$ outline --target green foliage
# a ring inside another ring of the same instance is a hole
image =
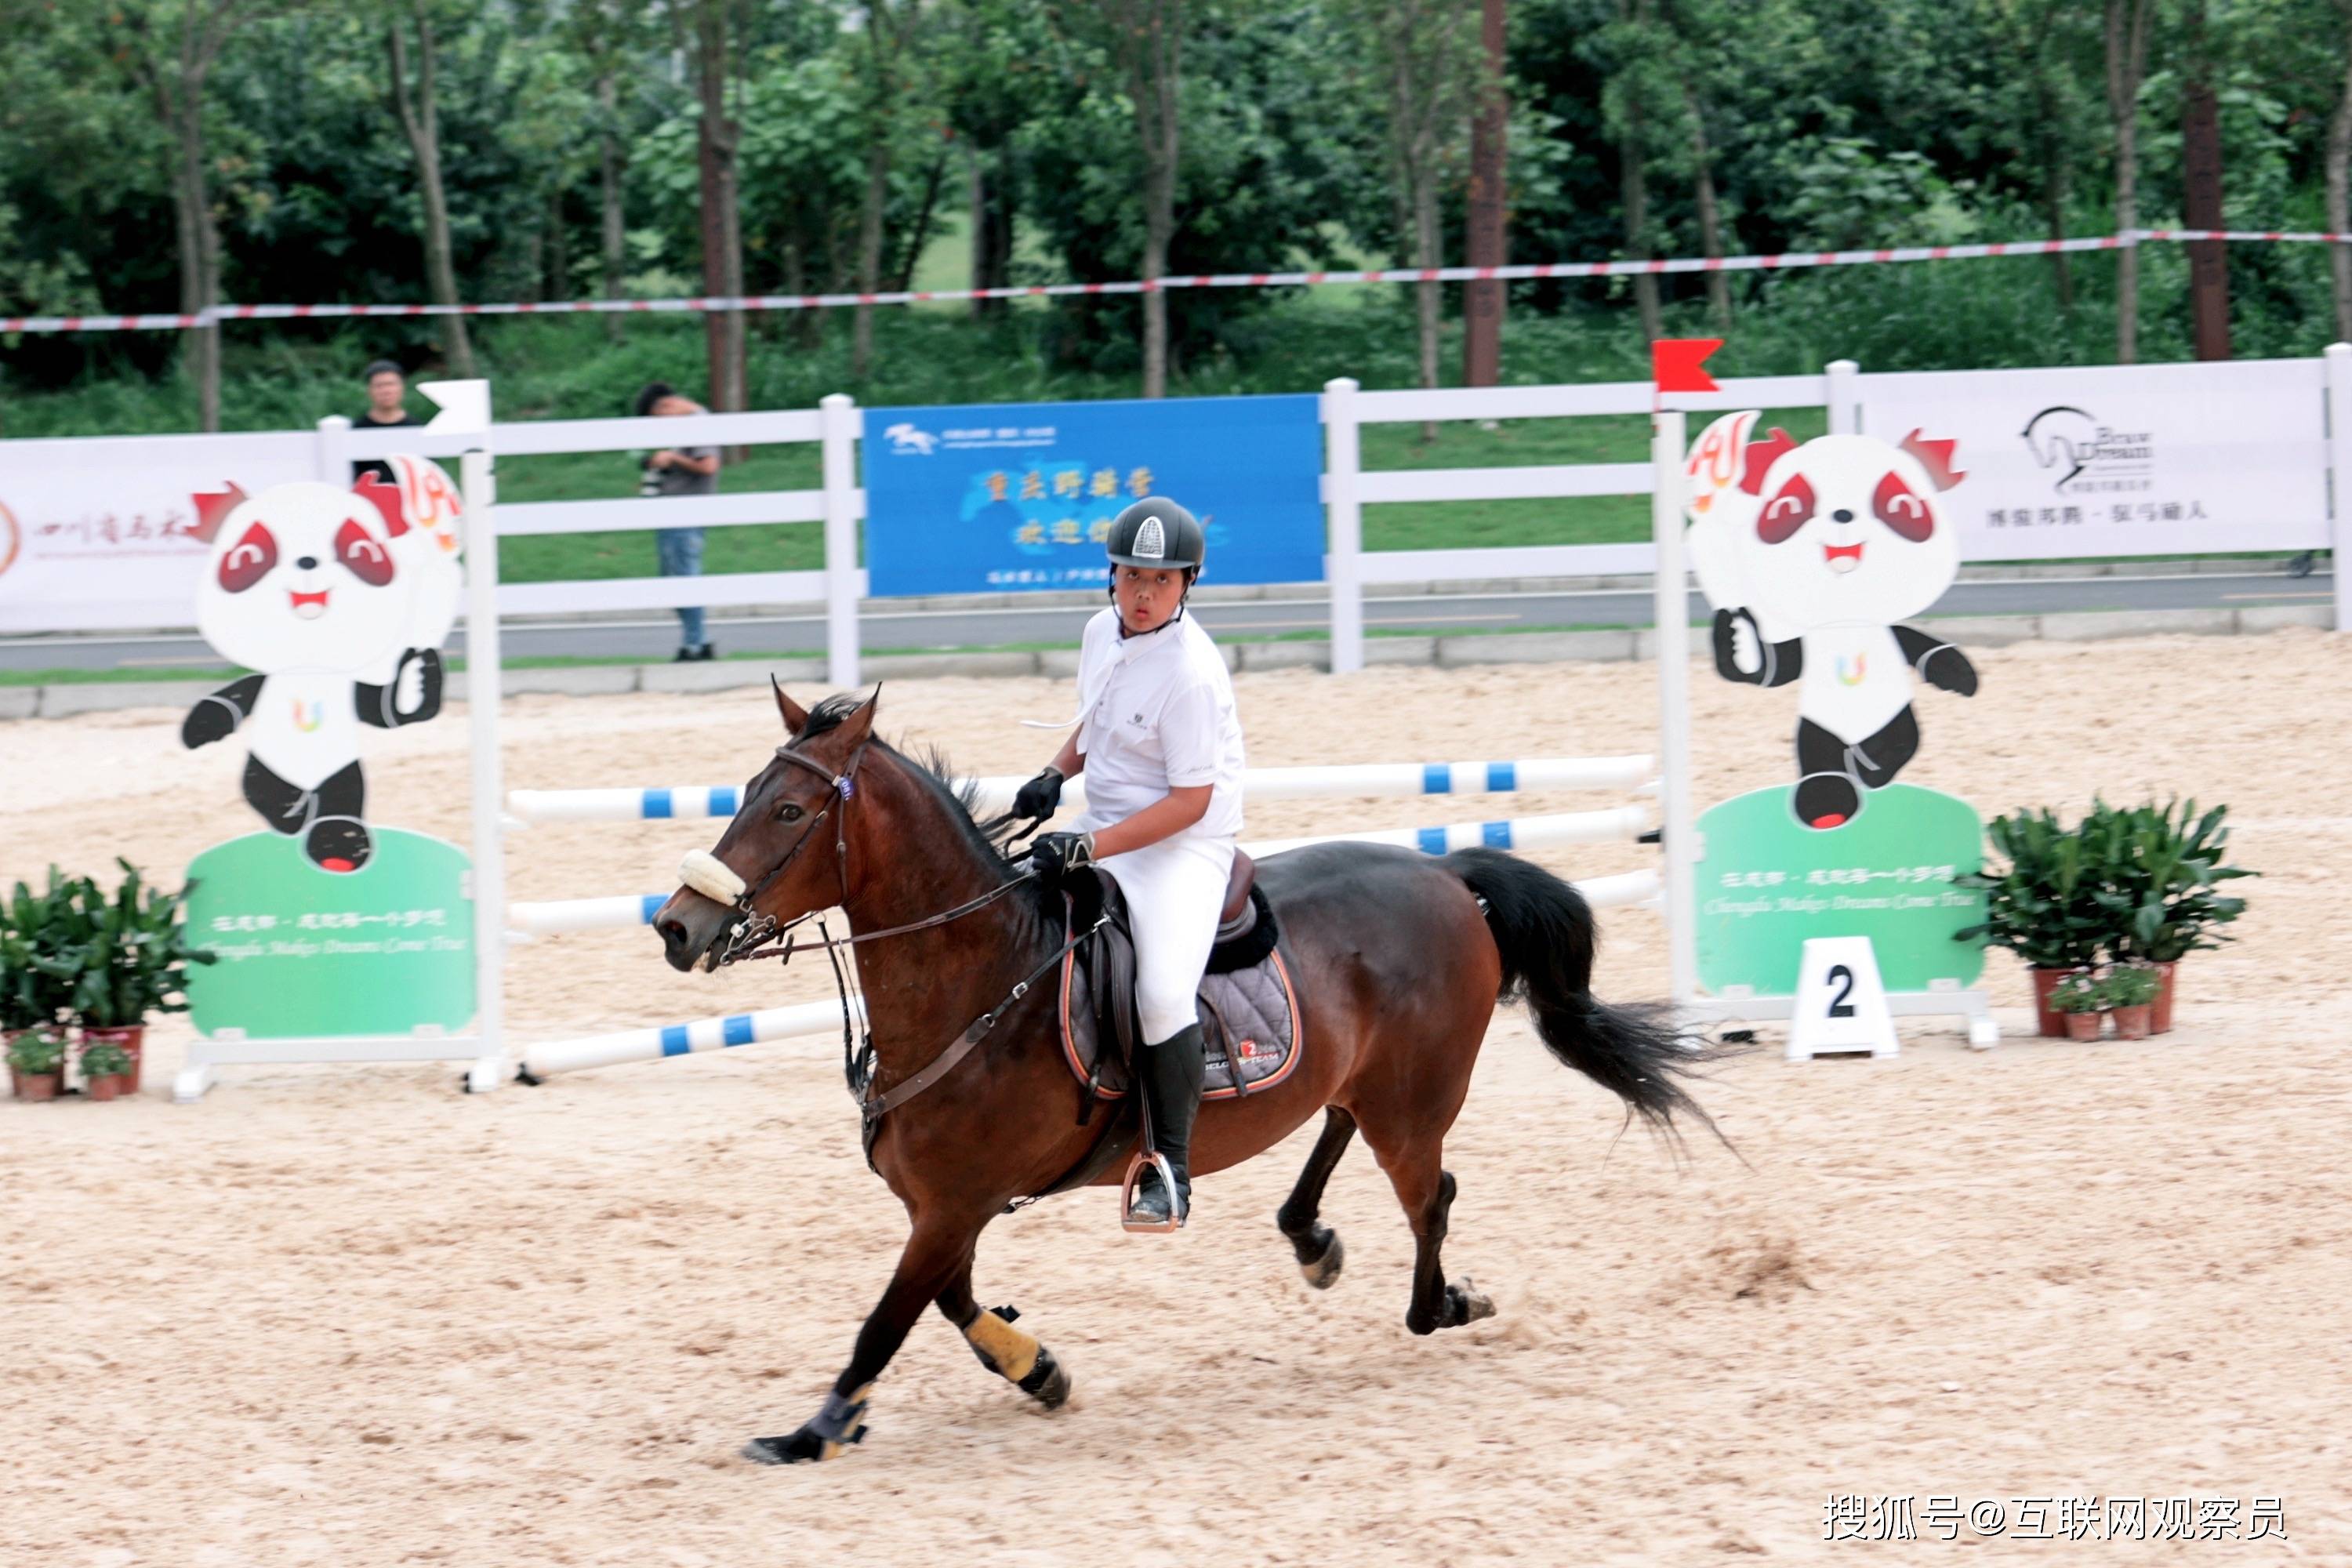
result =
[[[54,1026],[68,1009],[79,964],[77,942],[80,927],[78,881],[68,879],[52,865],[44,889],[37,893],[20,880],[0,909],[0,1029],[35,1028]]]
[[[2104,983],[2089,970],[2078,970],[2061,980],[2050,992],[2051,1009],[2063,1015],[2101,1012],[2106,1005]]]
[[[2176,962],[2192,951],[2217,947],[2231,938],[2218,929],[2240,918],[2245,900],[2218,892],[2220,883],[2259,874],[2226,865],[2226,805],[2199,815],[2195,802],[2176,800],[2160,806],[2152,804],[2126,809],[2096,805],[2084,826],[2085,836],[2095,836],[2106,857],[2106,882],[2097,898],[2116,933],[2107,945],[2116,959],[2157,963]]]
[[[127,1074],[132,1069],[132,1058],[123,1047],[109,1041],[103,1041],[86,1047],[81,1055],[80,1068],[86,1078],[94,1079]]]
[[[2067,829],[2049,809],[1994,817],[1986,833],[1995,852],[2009,863],[2004,870],[1970,873],[1956,879],[1956,885],[1982,889],[1987,899],[1987,921],[1956,933],[1956,941],[1982,940],[1990,947],[2008,949],[2032,966],[2084,969],[2096,962],[2112,929],[2098,899],[2105,873],[2081,834]]]
[[[16,1071],[31,1077],[61,1072],[67,1048],[63,1037],[52,1029],[35,1027],[26,1031],[9,1043],[6,1052],[7,1065]]]
[[[2139,963],[2124,963],[2113,967],[2102,983],[2102,998],[2105,1007],[2117,1008],[2145,1006],[2153,1004],[2159,991],[2161,981],[2158,973],[2152,966]]]
[[[118,858],[125,879],[110,896],[91,878],[73,879],[74,910],[59,956],[70,959],[75,970],[68,1005],[86,1028],[138,1027],[152,1014],[186,1011],[184,986],[189,963],[216,963],[216,954],[190,948],[179,910],[185,896],[146,886],[135,867]]]

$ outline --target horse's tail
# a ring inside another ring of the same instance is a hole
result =
[[[1610,1005],[1591,995],[1591,982],[1597,934],[1591,909],[1574,886],[1539,867],[1497,849],[1476,847],[1451,852],[1444,862],[1487,904],[1487,924],[1503,963],[1500,1001],[1525,1000],[1540,1039],[1558,1059],[1613,1092],[1653,1127],[1672,1133],[1679,1114],[1721,1135],[1706,1113],[1676,1080],[1723,1054],[1675,1031],[1665,1008]]]

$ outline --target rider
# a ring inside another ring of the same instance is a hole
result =
[[[1071,831],[1043,834],[1034,842],[1033,864],[1049,885],[1094,862],[1119,884],[1130,911],[1137,958],[1137,1000],[1143,1041],[1136,1070],[1150,1112],[1152,1143],[1173,1176],[1172,1194],[1148,1161],[1124,1221],[1129,1229],[1174,1229],[1190,1211],[1189,1143],[1204,1079],[1203,1039],[1194,1002],[1213,940],[1242,821],[1243,739],[1228,670],[1207,632],[1183,610],[1190,587],[1200,574],[1206,547],[1202,527],[1185,508],[1163,497],[1139,500],[1114,519],[1108,540],[1112,607],[1096,615],[1086,627],[1080,661],[1078,727],[1047,767],[1020,789],[1013,809],[1040,819],[1055,811],[1066,778],[1086,772],[1088,805]]]

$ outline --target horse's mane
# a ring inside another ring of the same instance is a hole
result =
[[[922,785],[950,809],[947,814],[974,848],[992,865],[1010,870],[1013,863],[1003,852],[1003,839],[1027,818],[1016,818],[1009,812],[983,821],[977,816],[979,781],[973,778],[959,778],[943,749],[931,743],[906,752],[876,737],[874,743],[906,764]],[[794,746],[839,728],[864,702],[856,692],[842,692],[823,699],[808,710],[808,721],[792,741]]]

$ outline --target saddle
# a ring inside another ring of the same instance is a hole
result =
[[[1198,996],[1206,1062],[1203,1100],[1234,1099],[1271,1088],[1287,1078],[1298,1063],[1301,1042],[1297,996],[1278,948],[1279,931],[1271,905],[1254,881],[1255,868],[1246,855],[1236,853],[1214,945]],[[1135,958],[1132,931],[1124,895],[1112,879],[1098,869],[1066,889],[1066,936],[1109,917],[1063,960],[1059,1018],[1066,1064],[1083,1087],[1082,1119],[1095,1100],[1114,1101],[1127,1097],[1133,1084],[1130,1064],[1140,1041],[1134,991]]]

